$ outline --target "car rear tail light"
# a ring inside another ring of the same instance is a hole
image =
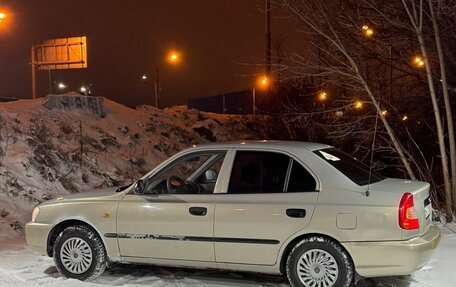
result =
[[[413,195],[413,194],[407,192],[403,194],[399,207],[399,224],[402,229],[409,230],[419,229],[419,222],[414,204]]]

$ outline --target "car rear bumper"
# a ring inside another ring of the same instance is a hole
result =
[[[441,237],[440,231],[437,226],[431,226],[428,232],[422,236],[404,241],[368,242],[359,242],[343,243],[344,247],[348,250],[352,257],[358,274],[364,277],[375,277],[401,275],[408,275],[422,268],[429,260],[432,254],[438,245]]]
[[[30,249],[43,255],[47,255],[47,245],[48,235],[51,229],[52,229],[52,225],[48,224],[36,223],[30,222],[25,225],[26,240],[28,245]]]

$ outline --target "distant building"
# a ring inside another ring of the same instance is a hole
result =
[[[191,100],[190,99],[188,103],[188,107],[202,111],[209,112],[224,114],[253,114],[253,94],[252,90],[243,90],[245,91],[240,91],[213,96]]]
[[[0,103],[4,102],[8,102],[17,101],[18,99],[19,98],[7,97],[0,97]]]

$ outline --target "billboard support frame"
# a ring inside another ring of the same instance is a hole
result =
[[[70,37],[46,40],[43,41],[39,44],[34,44],[31,48],[31,60],[32,82],[32,98],[36,100],[36,85],[37,87],[36,74],[37,70],[47,70],[49,74],[49,85],[50,93],[52,93],[52,74],[51,70],[64,69],[74,69],[87,68],[87,36],[81,36],[79,37]],[[73,46],[78,46],[80,49],[72,49]]]

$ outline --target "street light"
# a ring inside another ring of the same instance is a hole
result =
[[[181,58],[179,53],[175,51],[170,51],[168,54],[167,59],[169,63],[174,64],[178,63],[179,62]]]
[[[142,80],[147,80],[148,78],[149,77],[145,74],[144,73],[141,77]]]
[[[425,64],[424,59],[420,56],[418,55],[414,57],[413,61],[414,65],[418,67],[419,68],[425,67],[424,66]]]
[[[80,92],[85,95],[86,95],[86,94],[88,90],[85,86],[81,86],[80,88]]]
[[[363,32],[366,37],[371,37],[373,35],[374,31],[374,30],[367,25],[363,25],[362,28]]]
[[[321,101],[326,101],[328,97],[328,95],[325,91],[321,91],[318,95],[318,100]]]
[[[2,12],[0,12],[0,23],[3,22],[3,21],[6,17],[6,13]]]
[[[356,102],[355,100],[354,107],[356,109],[362,109],[363,107],[363,102],[359,100],[357,100]]]
[[[154,82],[155,100],[155,106],[156,108],[160,108],[159,99],[160,101],[160,88],[161,90],[160,83],[160,67],[163,63],[161,61],[160,63],[156,68],[156,77]],[[169,52],[168,53],[165,60],[168,64],[175,65],[179,63],[182,59],[181,54],[178,52],[173,50]],[[146,80],[148,79],[147,75],[143,75],[141,79]]]
[[[270,84],[270,80],[268,76],[266,75],[265,75],[258,77],[257,82],[257,84],[253,87],[252,92],[252,104],[253,114],[256,115],[256,87],[260,88],[262,90],[267,90]]]
[[[63,82],[59,82],[61,83],[58,83],[58,88],[61,90],[63,90],[67,88],[67,87]]]
[[[270,84],[270,80],[268,76],[264,75],[262,76],[260,76],[257,81],[257,85],[261,88],[264,89],[268,88],[269,84]]]

